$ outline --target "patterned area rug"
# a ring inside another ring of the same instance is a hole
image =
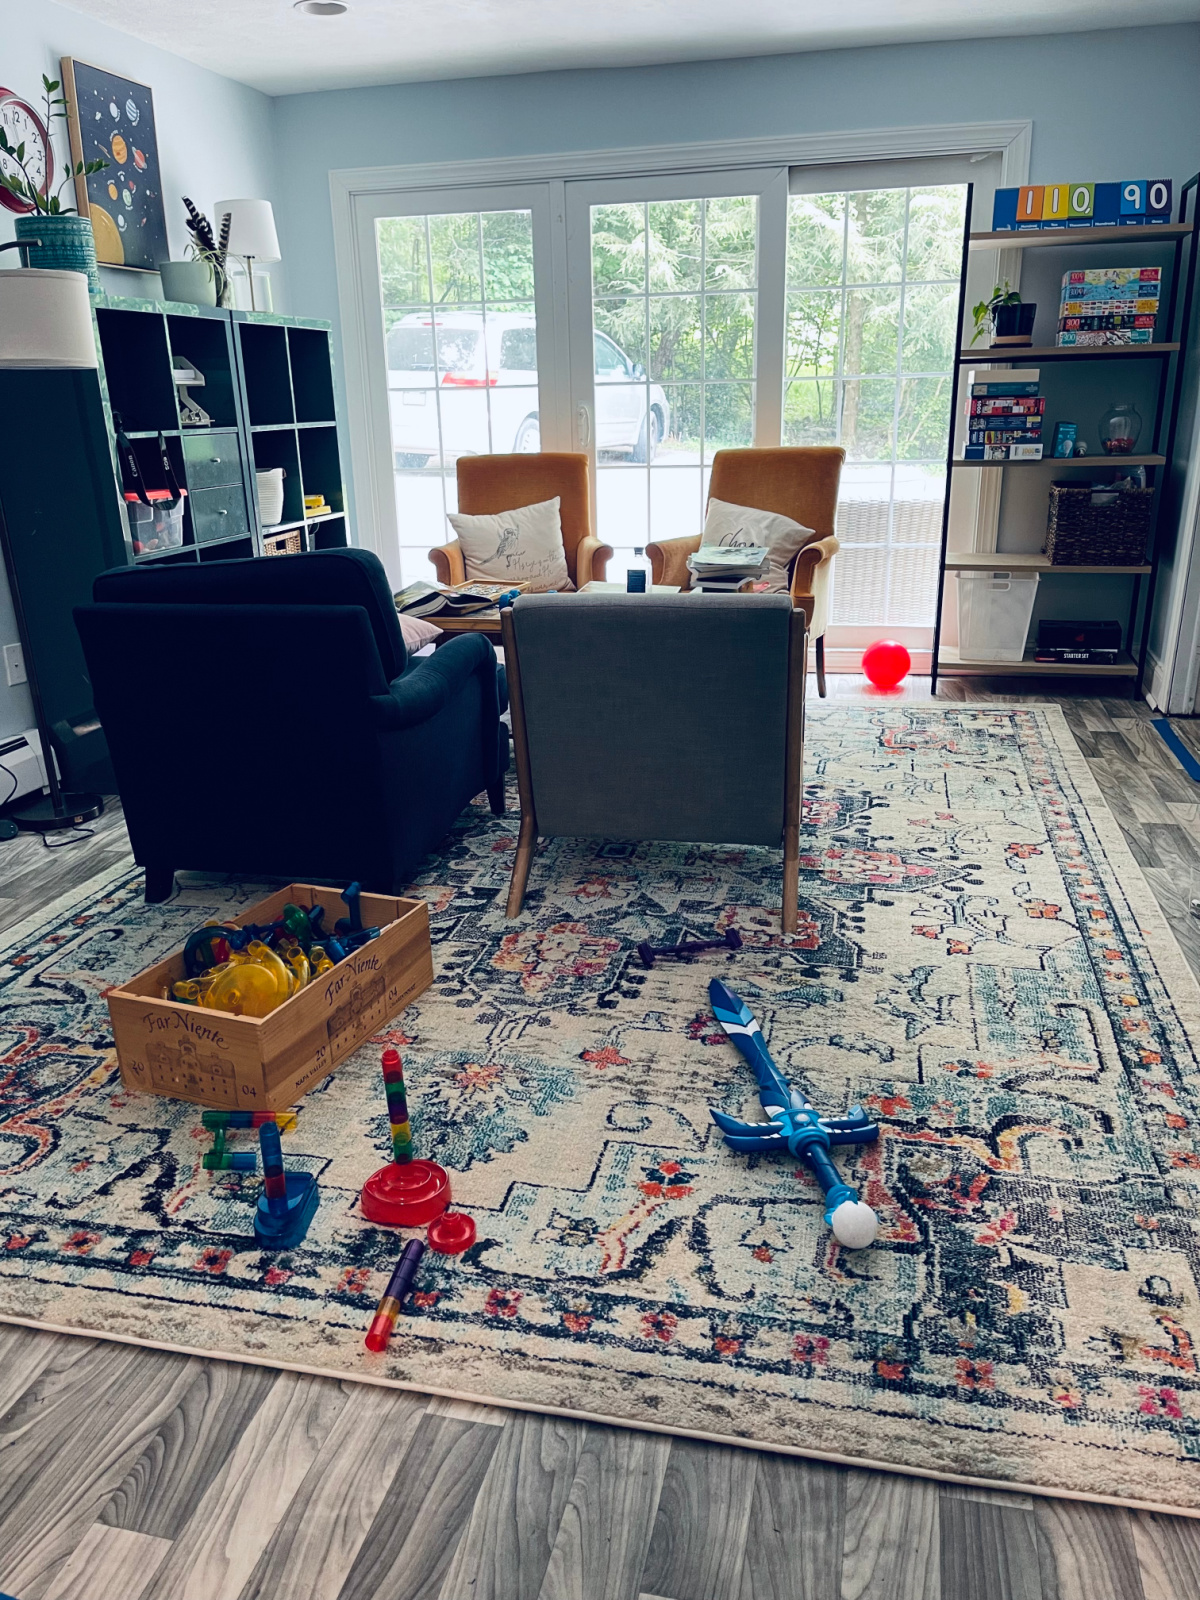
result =
[[[1200,1229],[1196,986],[1056,709],[889,706],[810,709],[799,933],[778,933],[780,854],[756,849],[553,842],[538,854],[522,919],[502,917],[516,823],[474,809],[419,881],[433,914],[436,984],[383,1035],[405,1054],[418,1150],[451,1169],[456,1199],[477,1218],[478,1242],[464,1258],[425,1257],[413,1310],[384,1358],[365,1355],[361,1339],[399,1243],[360,1218],[356,1193],[388,1148],[376,1040],[304,1101],[284,1152],[319,1177],[322,1202],[305,1245],[280,1256],[258,1251],[249,1229],[256,1181],[201,1170],[205,1138],[194,1107],[123,1092],[114,1072],[103,991],[179,944],[192,925],[257,899],[257,885],[189,886],[168,906],[144,908],[136,873],[115,873],[26,925],[0,955],[0,1314],[236,1357],[241,1356],[894,1467],[1200,1510]],[[706,1107],[758,1114],[749,1073],[706,1011],[707,978],[718,972],[753,1008],[777,1058],[832,1115],[859,1099],[882,1123],[879,1145],[837,1156],[882,1219],[881,1240],[861,1254],[840,1251],[823,1222],[820,1193],[791,1160],[737,1157],[715,1135]],[[733,927],[743,951],[642,970],[635,944]]]

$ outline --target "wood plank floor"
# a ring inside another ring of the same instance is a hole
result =
[[[963,1489],[899,1475],[843,1469],[750,1451],[488,1408],[0,1325],[0,1592],[19,1600],[1193,1600],[1200,1592],[1200,1522],[1033,1496]],[[1186,909],[1194,877],[1200,885],[1200,787],[1190,781],[1150,726],[1146,705],[1127,699],[1004,694],[1005,684],[951,679],[938,699],[1058,702],[1192,966],[1200,972],[1200,927]],[[119,806],[111,803],[94,835],[50,854],[33,836],[0,845],[0,931],[129,853]],[[831,701],[864,701],[861,678],[831,677]],[[1197,724],[1181,724],[1181,735],[1200,750]],[[906,698],[929,698],[919,679]]]

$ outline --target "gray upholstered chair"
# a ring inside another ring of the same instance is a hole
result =
[[[519,915],[538,835],[783,846],[782,925],[788,933],[796,928],[805,656],[805,616],[783,595],[702,595],[523,595],[501,615],[521,804],[521,826],[507,907],[508,917]]]

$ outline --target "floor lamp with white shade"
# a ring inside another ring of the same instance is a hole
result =
[[[39,372],[97,369],[98,364],[87,277],[79,272],[22,269],[0,271],[0,369]],[[45,833],[74,826],[100,816],[104,802],[98,794],[62,790],[39,684],[37,663],[22,601],[21,579],[2,505],[0,503],[0,539],[41,747],[49,796],[18,807],[10,816],[21,828]],[[48,547],[41,559],[52,564],[56,552]],[[64,471],[80,471],[79,463],[63,462]],[[21,463],[13,462],[11,471],[21,471]]]

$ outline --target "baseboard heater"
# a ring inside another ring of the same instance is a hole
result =
[[[0,741],[0,807],[31,794],[38,794],[47,786],[42,758],[40,739],[36,730],[32,729]]]

